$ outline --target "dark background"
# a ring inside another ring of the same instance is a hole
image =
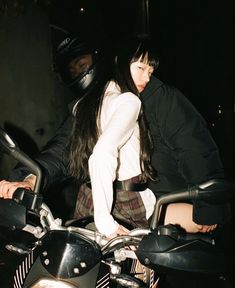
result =
[[[53,56],[54,48],[60,39],[65,35],[64,31],[71,32],[79,37],[88,37],[109,45],[115,41],[120,41],[124,36],[139,35],[149,35],[152,39],[160,60],[160,66],[155,75],[166,83],[176,86],[196,107],[206,120],[214,138],[220,149],[222,158],[225,166],[227,177],[234,179],[233,167],[235,140],[234,130],[235,124],[235,89],[233,85],[234,52],[235,46],[233,39],[235,21],[232,14],[233,10],[230,2],[216,0],[212,1],[202,0],[183,1],[163,0],[101,0],[97,1],[89,0],[40,0],[36,1],[18,0],[29,4],[21,16],[1,15],[1,5],[0,9],[0,68],[1,102],[0,124],[15,136],[23,149],[32,154],[42,147],[53,134],[61,122],[67,110],[68,97],[66,88],[62,85],[53,70]],[[6,176],[7,172],[2,166],[7,162],[1,161],[0,175]],[[0,0],[0,4],[6,2],[11,0]],[[25,136],[19,136],[25,131]],[[18,130],[22,132],[17,134]]]
[[[210,130],[216,142],[219,147],[227,178],[235,180],[234,164],[235,156],[235,119],[234,56],[235,46],[233,42],[235,23],[231,1],[207,0],[176,1],[172,0],[65,0],[39,0],[37,1],[28,1],[27,9],[19,15],[7,15],[3,13],[0,6],[0,85],[1,89],[0,98],[0,125],[10,133],[24,151],[32,155],[38,151],[53,135],[67,112],[68,92],[59,80],[53,69],[53,51],[60,38],[65,35],[65,31],[71,32],[79,37],[88,36],[107,45],[126,36],[139,35],[149,35],[152,39],[160,60],[160,66],[155,75],[166,83],[176,86],[196,107],[207,121]],[[16,163],[4,155],[0,154],[0,178],[5,178]],[[230,263],[231,277],[235,260],[233,249],[229,247],[231,251]],[[231,224],[232,243],[235,239],[234,228]],[[233,216],[234,220],[234,204],[232,200]],[[1,5],[8,1],[0,0]]]
[[[95,1],[89,0],[83,1],[73,0],[67,1],[57,0],[50,3],[48,11],[51,23],[64,28],[78,35],[90,35],[95,39],[109,42],[129,35],[149,35],[153,41],[160,59],[160,67],[156,73],[157,77],[181,90],[198,109],[207,121],[210,129],[220,149],[228,177],[234,178],[233,166],[235,141],[235,115],[234,111],[235,91],[233,84],[234,55],[235,47],[232,40],[234,33],[235,23],[230,2],[226,1],[217,1],[197,0],[187,1],[153,0],[143,0]]]

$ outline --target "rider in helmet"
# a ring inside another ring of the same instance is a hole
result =
[[[55,55],[56,70],[60,76],[61,79],[68,88],[75,93],[77,99],[82,98],[86,93],[91,91],[99,79],[104,76],[105,66],[106,60],[104,63],[104,53],[94,47],[93,43],[79,39],[74,37],[66,37],[58,46],[56,50]]]

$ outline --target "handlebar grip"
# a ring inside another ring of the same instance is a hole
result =
[[[14,199],[17,203],[22,205],[26,207],[26,209],[36,211],[41,207],[43,200],[43,198],[41,194],[35,193],[30,190],[23,188],[17,188],[13,195],[13,201]]]
[[[167,224],[169,225],[162,225],[158,226],[158,235],[163,235],[168,236],[175,239],[176,241],[180,241],[181,240],[186,241],[201,240],[210,244],[214,245],[215,243],[215,241],[213,235],[210,233],[186,233],[184,229],[183,229],[179,226],[171,224]]]

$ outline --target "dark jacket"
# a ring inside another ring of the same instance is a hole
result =
[[[166,85],[153,76],[150,82],[145,89],[141,96],[145,111],[146,117],[154,143],[154,150],[152,156],[152,163],[158,173],[160,181],[156,182],[150,182],[148,187],[157,195],[163,193],[167,193],[184,188],[191,184],[196,184],[212,178],[219,178],[224,177],[223,168],[217,147],[208,130],[205,121],[188,100],[176,88]],[[64,180],[68,176],[68,152],[67,145],[72,128],[73,116],[69,116],[53,138],[36,158],[36,160],[41,166],[44,172],[44,188],[56,181]],[[194,220],[200,224],[209,224],[222,223],[228,220],[229,214],[229,208],[225,205],[211,205],[198,201],[194,206]],[[10,178],[13,180],[21,180],[29,172],[24,167],[13,171]]]
[[[72,112],[64,121],[57,131],[54,137],[45,145],[40,153],[33,158],[38,163],[42,170],[43,176],[43,186],[45,190],[49,187],[56,182],[61,182],[71,177],[68,172],[68,146],[70,135],[72,131],[73,119]],[[15,169],[11,172],[9,176],[9,180],[22,180],[32,172],[28,168],[18,164]]]
[[[141,96],[144,107],[145,114],[153,140],[154,148],[152,155],[152,163],[157,171],[160,181],[150,182],[149,185],[150,189],[157,195],[174,191],[187,187],[192,184],[198,184],[204,181],[214,178],[224,178],[224,172],[218,149],[211,135],[203,118],[195,108],[179,90],[163,83],[154,77],[150,81]],[[197,201],[194,205],[194,221],[200,224],[209,224],[222,223],[228,220],[230,214],[228,205],[210,205],[201,201]]]

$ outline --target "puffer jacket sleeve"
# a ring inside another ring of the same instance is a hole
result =
[[[160,124],[162,136],[166,144],[171,150],[178,164],[178,171],[183,176],[187,183],[198,183],[214,177],[219,178],[224,176],[224,172],[217,145],[214,141],[208,129],[206,122],[200,114],[181,92],[174,88],[168,87],[165,95],[164,104],[165,109],[164,114],[159,108],[157,117]]]
[[[43,148],[34,158],[41,168],[43,173],[43,186],[45,190],[48,186],[58,181],[62,181],[69,177],[67,168],[68,164],[68,145],[70,134],[72,130],[73,116],[69,115],[57,131],[55,135]],[[18,181],[24,180],[23,179],[32,172],[28,168],[20,164],[18,164],[15,169],[12,170],[9,175],[9,180]]]
[[[219,150],[208,129],[207,124],[202,116],[180,91],[171,87],[167,87],[167,93],[165,94],[171,97],[165,97],[164,101],[167,101],[164,114],[163,115],[159,109],[158,121],[160,122],[162,136],[170,149],[173,153],[180,174],[188,185],[197,184],[210,179],[217,178],[224,178],[224,168],[220,157]],[[194,202],[193,209],[193,219],[196,223],[205,225],[218,224],[222,224],[229,220],[230,214],[230,209],[229,204],[217,204],[217,205],[198,200]]]

